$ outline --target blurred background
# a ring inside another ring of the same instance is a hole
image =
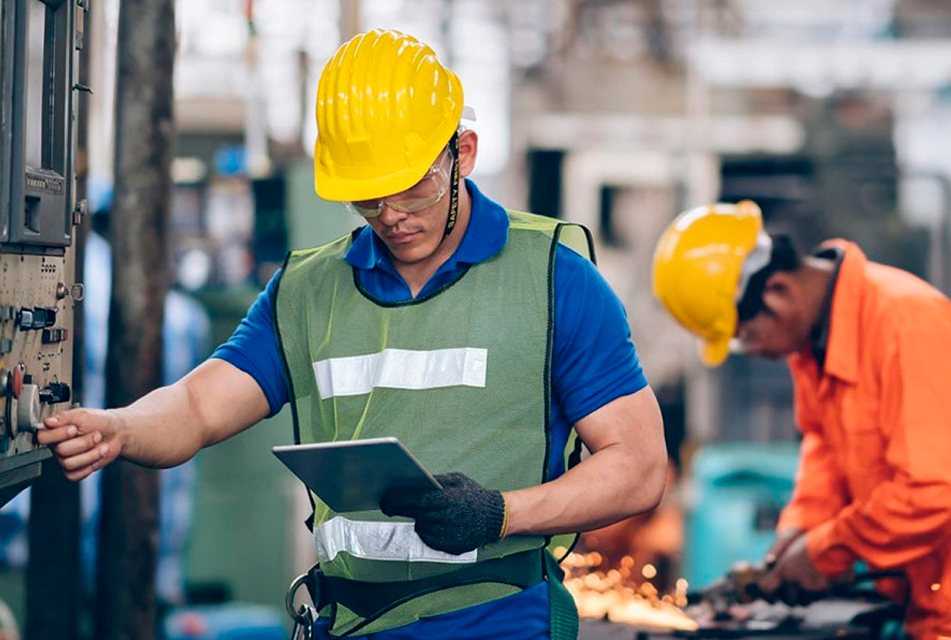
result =
[[[168,259],[178,299],[166,303],[166,314],[181,326],[165,351],[180,376],[226,338],[289,250],[320,244],[348,231],[360,222],[337,204],[320,201],[313,192],[314,95],[320,68],[342,41],[369,27],[398,28],[426,41],[460,75],[481,141],[475,180],[483,191],[506,206],[586,224],[595,234],[600,269],[625,303],[638,351],[663,411],[672,467],[666,500],[656,514],[586,535],[579,550],[669,592],[680,578],[699,587],[721,574],[736,560],[758,558],[769,544],[778,512],[790,493],[798,451],[786,365],[733,358],[715,372],[700,367],[692,340],[665,315],[650,291],[650,259],[661,230],[682,208],[719,200],[754,199],[763,209],[768,229],[790,233],[803,251],[831,236],[857,241],[870,258],[908,269],[949,293],[951,281],[951,3],[933,0],[181,0],[176,3],[177,48],[174,75],[175,145]],[[269,446],[293,442],[289,410],[267,423],[203,453],[175,480],[163,481],[163,553],[171,574],[162,598],[172,605],[231,600],[281,609],[286,584],[313,563],[306,492],[269,452]],[[108,218],[114,175],[115,82],[120,0],[94,0],[85,16],[88,75],[86,162],[89,212]],[[24,609],[26,499],[19,498],[0,513],[3,552],[0,594],[18,619]],[[95,479],[83,481],[83,511],[90,523],[96,510]],[[95,293],[90,291],[85,310],[90,337],[96,332]],[[87,275],[109,262],[91,247],[86,254]],[[95,373],[86,381],[87,405],[97,393]],[[107,336],[100,306],[101,341]],[[194,618],[176,624],[208,624]]]

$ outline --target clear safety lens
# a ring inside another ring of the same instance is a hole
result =
[[[382,198],[360,201],[348,201],[344,203],[345,207],[353,213],[366,218],[376,217],[380,215],[384,206],[403,213],[415,213],[433,205],[442,199],[448,190],[449,186],[452,163],[452,156],[447,147],[423,177],[412,187],[394,195]]]

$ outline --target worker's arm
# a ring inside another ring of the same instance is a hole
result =
[[[661,414],[651,387],[644,387],[638,392],[617,398],[577,422],[575,428],[592,455],[557,479],[544,484],[503,494],[508,511],[506,535],[529,534],[553,534],[598,528],[632,515],[653,509],[661,499],[665,485],[667,461]]]
[[[796,534],[782,532],[792,529],[804,531],[814,528],[837,515],[848,502],[848,489],[841,470],[826,442],[822,429],[816,389],[810,385],[811,380],[802,380],[795,385],[794,405],[796,423],[802,435],[799,466],[794,489],[790,502],[784,509],[777,525],[779,534],[778,544],[782,547]],[[810,366],[791,359],[790,366],[795,371],[798,366]],[[773,555],[781,555],[781,548],[771,550]]]
[[[202,448],[230,437],[268,416],[269,406],[263,391],[251,376],[225,361],[212,357],[174,384],[154,390],[129,406],[120,409],[104,410],[79,408],[66,411],[46,420],[47,428],[38,431],[38,442],[54,446],[54,453],[69,479],[78,481],[121,456],[133,462],[149,467],[170,467],[187,461]]]
[[[828,579],[816,570],[806,555],[806,532],[836,516],[848,502],[848,492],[845,479],[825,439],[821,423],[816,385],[817,381],[800,368],[807,370],[815,366],[811,359],[807,362],[794,355],[790,362],[795,380],[795,418],[802,436],[800,459],[793,496],[781,515],[773,543],[763,558],[762,566],[770,570],[757,579],[759,590],[769,598],[778,597],[796,605],[805,594],[825,591],[828,587]]]
[[[809,556],[819,570],[831,575],[845,571],[858,557],[880,568],[898,567],[922,557],[947,540],[951,524],[951,444],[948,432],[951,416],[950,390],[947,364],[951,359],[951,320],[942,309],[943,323],[923,312],[899,323],[901,327],[884,344],[887,351],[881,362],[880,410],[879,427],[884,433],[870,433],[876,440],[870,454],[877,456],[877,437],[886,437],[885,460],[867,459],[870,474],[877,465],[887,465],[889,474],[867,497],[854,501],[833,518],[807,534]]]
[[[803,530],[809,530],[835,516],[847,503],[847,488],[845,480],[826,443],[824,438],[820,432],[807,430],[802,432],[799,467],[791,500],[784,509],[778,522],[777,529],[797,528]]]
[[[437,476],[443,489],[400,489],[386,493],[380,507],[388,515],[414,518],[416,534],[431,548],[458,554],[498,540],[504,528],[508,535],[535,533],[544,535],[599,527],[654,507],[661,498],[666,477],[666,454],[661,416],[655,398],[640,369],[623,306],[606,281],[587,260],[563,246],[556,252],[554,339],[552,353],[552,395],[593,455],[558,479],[538,486],[505,493],[482,487],[476,481],[458,473]]]
[[[579,421],[575,428],[594,454],[556,480],[534,487],[504,493],[484,488],[476,481],[461,473],[436,475],[442,489],[399,488],[386,492],[381,501],[381,510],[388,515],[414,518],[416,532],[429,547],[454,554],[459,554],[497,540],[502,535],[533,534],[546,535],[599,527],[653,508],[662,496],[666,473],[666,455],[661,419],[656,400],[648,386],[635,393],[619,397]]]

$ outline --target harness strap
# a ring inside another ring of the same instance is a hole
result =
[[[573,640],[577,638],[579,631],[579,620],[577,607],[572,596],[563,583],[564,572],[552,554],[546,551],[544,555],[545,571],[549,587],[550,609],[550,639],[555,640]]]
[[[446,588],[486,582],[509,584],[523,589],[538,583],[544,578],[542,550],[535,549],[479,563],[451,572],[417,580],[389,582],[374,582],[360,581],[324,575],[317,566],[311,569],[308,587],[318,612],[328,605],[340,604],[369,621],[398,605],[420,596]]]

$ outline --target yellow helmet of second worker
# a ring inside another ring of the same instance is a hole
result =
[[[762,218],[759,207],[751,201],[742,201],[736,204],[718,204],[700,207],[683,212],[667,227],[657,245],[653,259],[653,292],[678,322],[700,338],[699,350],[702,362],[708,366],[718,366],[726,359],[737,325],[737,303],[744,285],[744,264],[759,242],[769,240],[763,231]]]
[[[388,196],[411,187],[422,178],[451,138],[459,123],[463,108],[463,91],[458,77],[438,60],[432,48],[411,36],[396,31],[373,30],[354,37],[340,47],[321,72],[317,91],[316,112],[318,134],[315,146],[315,190],[320,197],[334,201],[358,201]]]

